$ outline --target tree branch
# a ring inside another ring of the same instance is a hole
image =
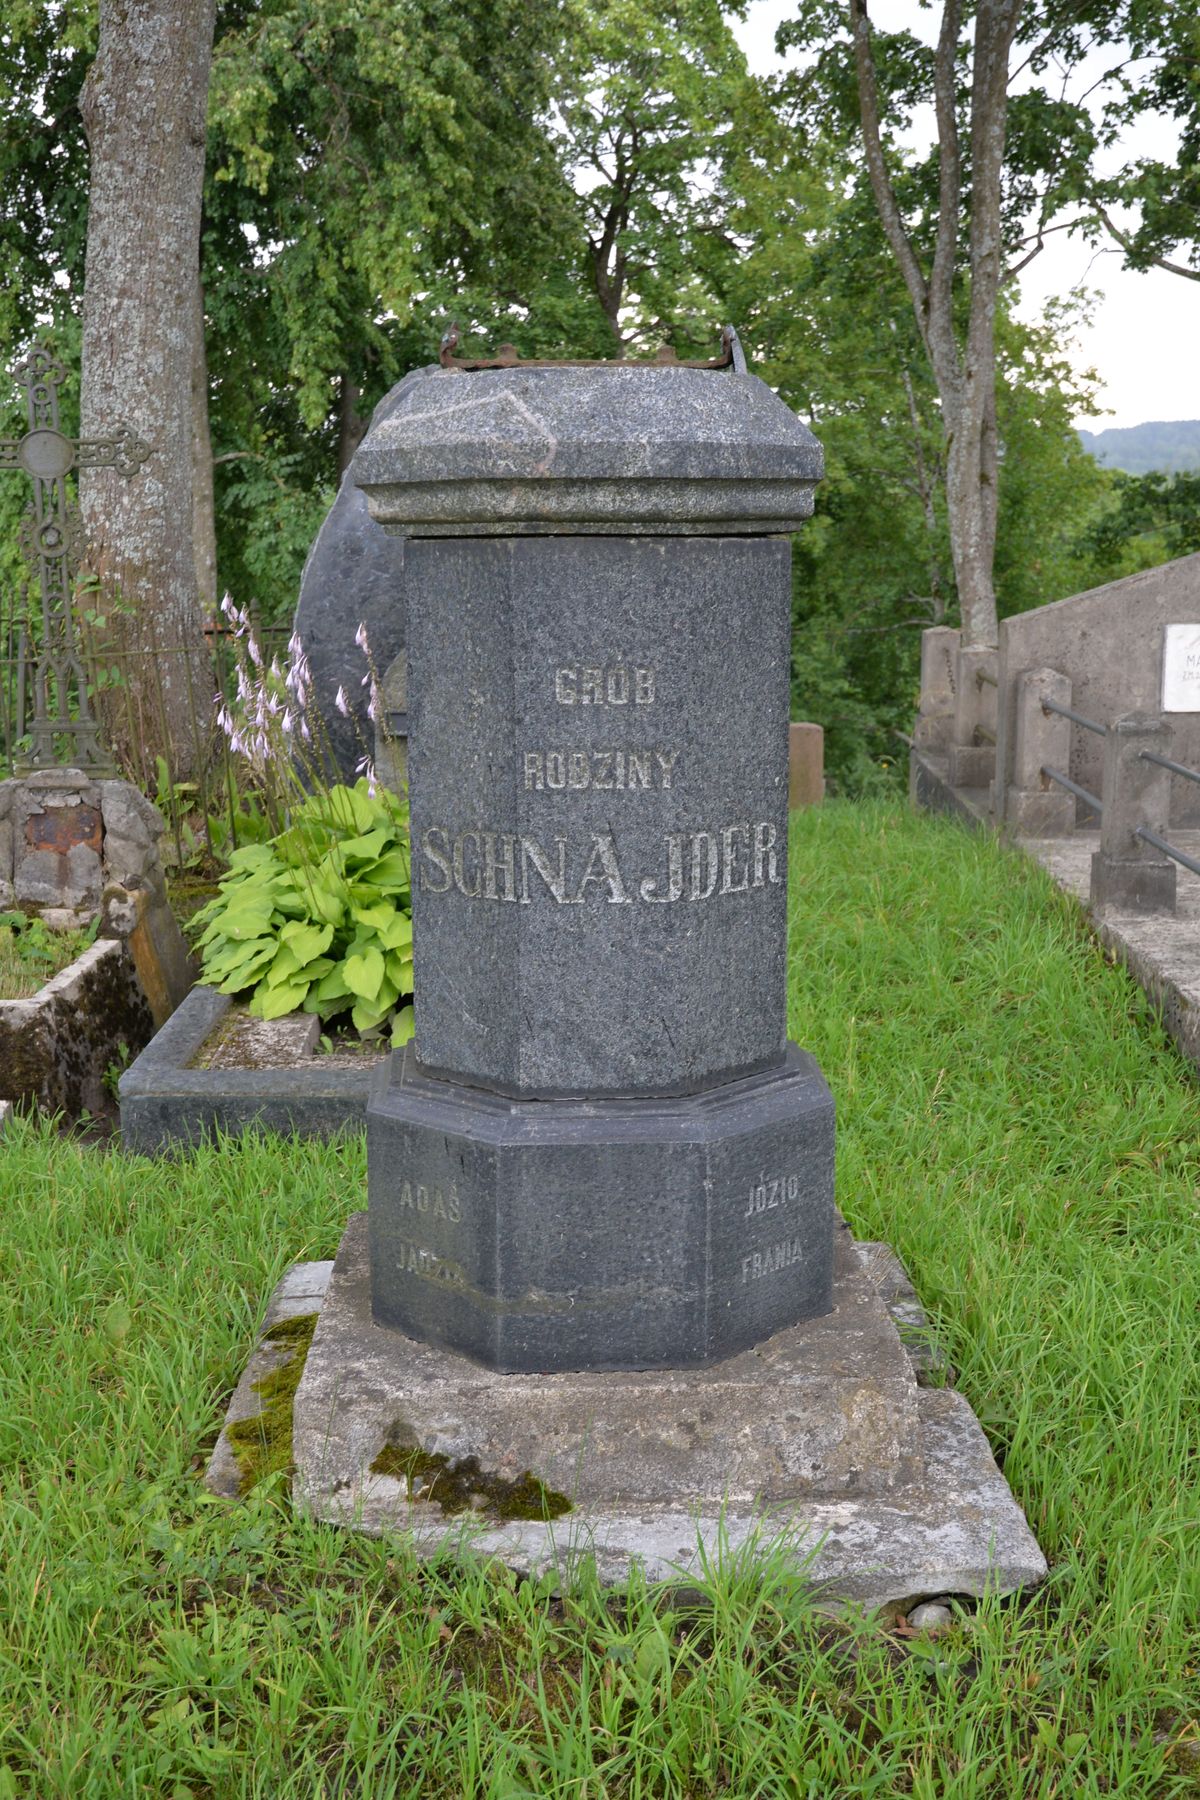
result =
[[[904,225],[884,156],[881,134],[879,95],[865,0],[849,0],[849,21],[854,50],[865,156],[870,182],[883,228],[903,275],[923,338],[927,334],[928,285]]]
[[[1096,215],[1109,233],[1132,260],[1135,253],[1133,238],[1117,226],[1103,206],[1093,200],[1093,205]],[[1153,265],[1191,280],[1200,281],[1200,269],[1189,268],[1158,255],[1152,255],[1147,260]]]

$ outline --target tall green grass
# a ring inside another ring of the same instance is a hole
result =
[[[834,806],[798,820],[792,847],[791,1032],[819,1057],[839,1104],[839,1201],[860,1235],[888,1237],[901,1252],[1053,1566],[1048,1587],[1024,1602],[990,1600],[937,1641],[908,1638],[873,1621],[817,1618],[779,1553],[716,1559],[701,1608],[635,1586],[616,1598],[586,1584],[566,1602],[497,1568],[417,1565],[401,1539],[377,1544],[295,1519],[280,1482],[235,1505],[209,1499],[197,1477],[271,1285],[290,1261],[332,1255],[347,1213],[364,1202],[362,1145],[227,1144],[172,1162],[123,1158],[24,1124],[0,1144],[0,1797],[402,1797],[885,1796],[1152,1796],[1194,1792],[1200,1654],[1197,1090],[1135,989],[1098,951],[1040,873],[989,841],[888,807]]]

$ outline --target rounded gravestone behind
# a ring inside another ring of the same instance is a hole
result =
[[[509,1369],[683,1366],[723,1357],[830,1305],[833,1104],[815,1063],[785,1041],[790,533],[809,515],[822,455],[815,439],[766,385],[743,370],[615,365],[424,371],[364,443],[352,467],[378,521],[406,534],[417,1034],[368,1108],[373,1310],[378,1321]]]
[[[353,782],[360,759],[374,746],[375,728],[367,714],[367,690],[361,685],[368,666],[355,635],[365,625],[377,674],[382,678],[405,644],[404,537],[391,534],[371,518],[366,497],[347,469],[335,500],[311,546],[304,568],[294,622],[313,675],[314,697],[323,728],[342,778]],[[397,383],[375,407],[366,439],[395,409],[408,387],[425,371],[414,371]],[[338,687],[344,688],[352,717],[346,718],[336,706]]]

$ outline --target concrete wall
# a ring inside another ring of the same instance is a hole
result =
[[[999,817],[1013,772],[1017,677],[1026,669],[1048,667],[1061,671],[1072,680],[1072,708],[1102,723],[1134,710],[1158,711],[1161,697],[1162,631],[1165,624],[1200,622],[1200,553],[1002,621],[999,631],[998,679],[1001,702],[997,723],[995,802]],[[1078,727],[1072,727],[1069,775],[1094,793],[1102,791],[1103,739]],[[1177,761],[1200,769],[1200,715],[1170,714],[1173,732],[1170,754]],[[1171,822],[1178,825],[1200,825],[1200,785],[1176,778],[1173,783]]]

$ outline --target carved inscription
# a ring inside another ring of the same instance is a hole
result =
[[[461,1204],[456,1186],[452,1183],[446,1193],[439,1187],[418,1183],[414,1184],[406,1180],[402,1183],[398,1209],[455,1223],[462,1218]]]
[[[747,1207],[742,1217],[749,1219],[795,1202],[799,1196],[800,1182],[796,1173],[788,1176],[777,1176],[763,1179],[750,1187]]]
[[[526,791],[580,791],[588,789],[623,791],[657,788],[670,790],[679,752],[629,748],[621,749],[525,751],[523,762],[524,786]]]
[[[655,672],[653,668],[619,664],[611,667],[576,665],[558,668],[555,673],[554,690],[557,703],[564,706],[608,705],[616,706],[653,704],[655,697]]]
[[[466,898],[527,905],[550,898],[556,905],[666,903],[697,901],[779,885],[776,825],[741,821],[717,829],[664,835],[656,867],[646,874],[632,866],[628,851],[620,852],[613,833],[593,833],[584,841],[556,835],[548,847],[530,836],[482,828],[455,833],[449,826],[430,826],[420,835],[420,890],[437,895],[454,891]]]
[[[411,1274],[441,1286],[465,1287],[467,1283],[465,1272],[459,1264],[427,1246],[405,1239],[398,1239],[396,1243],[396,1265],[400,1272]]]
[[[763,1250],[745,1254],[741,1260],[742,1285],[745,1285],[793,1266],[803,1259],[803,1243],[800,1236],[780,1241]]]

